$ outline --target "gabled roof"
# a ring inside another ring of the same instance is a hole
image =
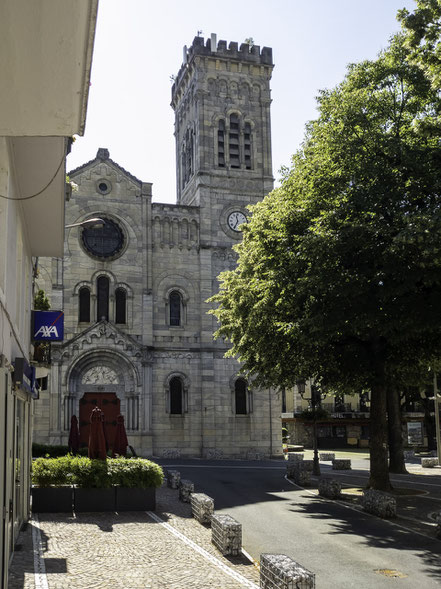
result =
[[[64,349],[74,346],[81,341],[90,343],[94,340],[99,341],[112,340],[115,344],[120,345],[126,350],[135,350],[140,351],[145,348],[143,345],[112,323],[102,319],[67,341],[62,344],[61,348]]]
[[[82,172],[86,169],[98,163],[105,162],[109,163],[120,172],[128,177],[140,185],[143,182],[133,175],[109,157],[109,150],[105,148],[99,148],[96,157],[88,162],[68,172],[68,176],[72,177]]]

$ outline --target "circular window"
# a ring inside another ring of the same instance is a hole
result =
[[[99,258],[108,258],[116,256],[123,249],[124,243],[124,235],[120,227],[114,221],[104,218],[104,225],[97,225],[89,227],[85,227],[82,232],[82,241],[85,248],[92,255]]]
[[[102,194],[108,194],[111,190],[112,187],[110,182],[105,179],[101,179],[96,182],[96,187],[98,192]]]

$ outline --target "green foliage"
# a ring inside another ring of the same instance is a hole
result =
[[[92,460],[87,457],[68,455],[55,458],[43,457],[33,460],[32,469],[32,484],[40,487],[59,486],[74,484],[83,488],[108,488],[114,485],[127,487],[144,488],[157,487],[161,486],[163,479],[163,473],[161,467],[155,463],[141,458],[125,458],[109,459],[105,461],[99,460]]]
[[[70,455],[56,458],[38,458],[32,462],[32,484],[40,487],[59,486],[72,484],[72,474],[70,466]]]
[[[312,421],[317,420],[315,421],[325,420],[329,419],[329,413],[324,409],[320,407],[316,407],[315,409],[306,409],[300,413],[299,417],[307,421]]]
[[[433,90],[429,78],[421,68],[409,61],[410,52],[398,35],[377,59],[350,66],[345,80],[333,90],[321,92],[318,100],[319,118],[308,125],[305,140],[281,186],[252,209],[253,215],[249,223],[243,226],[244,241],[236,247],[239,255],[238,269],[221,274],[221,291],[212,299],[218,306],[214,312],[221,324],[216,336],[228,338],[233,344],[230,354],[242,360],[245,369],[265,385],[291,385],[300,377],[314,377],[316,381],[336,390],[354,391],[373,388],[380,372],[403,382],[410,371],[417,374],[426,369],[429,359],[441,353],[441,200],[441,126],[437,126],[435,116],[440,106],[438,92]]]
[[[108,460],[102,460],[92,459],[85,457],[76,456],[71,458],[71,468],[73,476],[73,483],[82,488],[108,488],[112,486],[112,483],[108,467]]]
[[[68,454],[68,445],[52,445],[44,444],[32,443],[32,458],[41,457],[49,457],[53,458],[55,457],[64,456]],[[83,456],[87,456],[88,452],[88,448],[86,447],[84,448],[80,448],[78,453]]]
[[[113,485],[132,488],[140,488],[161,487],[163,480],[163,472],[161,467],[155,463],[145,459],[139,458],[126,459],[124,458],[117,458],[109,461],[109,471]]]
[[[34,298],[34,309],[36,310],[40,310],[44,311],[50,309],[50,303],[48,298],[45,294],[44,290],[40,289],[37,293]]]

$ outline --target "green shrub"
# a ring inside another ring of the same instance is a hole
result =
[[[103,460],[91,459],[87,457],[73,456],[71,459],[71,469],[73,477],[73,483],[82,488],[107,488],[112,486],[112,482],[108,470],[108,461]]]
[[[43,457],[49,457],[54,458],[67,455],[68,453],[68,446],[64,445],[52,445],[32,443],[32,458]],[[78,454],[85,456],[89,455],[88,454],[88,448],[84,447],[79,449]]]
[[[41,487],[58,486],[67,485],[72,483],[72,476],[70,464],[71,457],[68,455],[57,458],[38,458],[32,462],[32,484]]]
[[[33,461],[32,468],[32,484],[40,487],[59,486],[73,484],[83,488],[106,488],[116,485],[125,487],[146,488],[162,486],[163,478],[163,472],[161,467],[155,463],[141,458],[123,458],[109,459],[105,461],[99,460],[93,460],[86,457],[68,454],[57,458],[41,457]]]
[[[141,488],[160,487],[163,481],[163,472],[161,467],[157,464],[151,461],[141,458],[116,458],[108,461],[110,477],[113,485],[132,488]]]

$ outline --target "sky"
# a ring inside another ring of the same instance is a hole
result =
[[[275,66],[272,79],[272,138],[273,172],[277,183],[281,166],[289,166],[292,155],[301,145],[307,121],[316,118],[316,98],[319,89],[332,88],[343,79],[348,64],[375,57],[388,43],[390,36],[400,28],[396,18],[397,11],[404,7],[411,11],[416,7],[413,0],[188,0],[100,0],[92,66],[85,135],[76,138],[67,162],[67,169],[71,170],[95,158],[98,148],[109,148],[111,158],[140,180],[153,183],[153,201],[176,203],[176,187],[174,131],[174,113],[170,106],[172,81],[171,76],[177,73],[181,65],[184,45],[190,46],[199,30],[205,39],[215,32],[219,39],[241,43],[251,36],[256,45],[272,47]]]

